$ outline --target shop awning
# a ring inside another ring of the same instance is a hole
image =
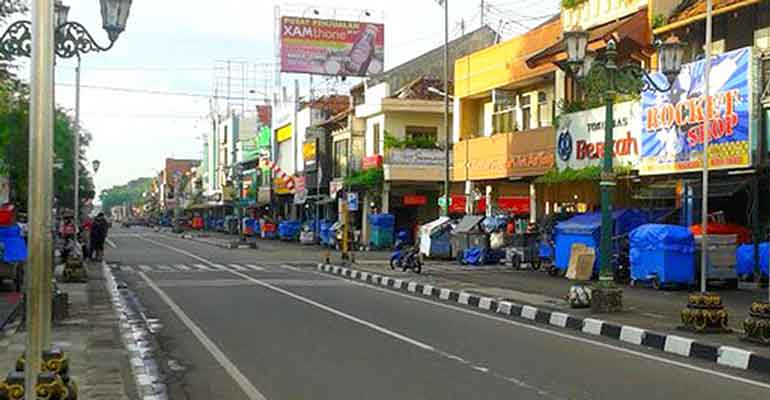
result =
[[[646,48],[650,48],[651,38],[651,34],[646,10],[641,10],[629,16],[588,30],[589,35],[588,46],[590,50],[597,50],[605,47],[608,39],[613,37],[619,42],[626,40],[630,40],[636,43],[637,47]],[[567,57],[565,49],[564,39],[560,40],[548,48],[544,49],[530,57],[526,63],[530,68],[534,68],[545,63],[559,63],[565,61]]]
[[[727,176],[709,180],[708,188],[709,198],[728,198],[739,192],[746,190],[751,183],[752,178]],[[677,200],[677,187],[678,181],[672,180],[652,184],[640,187],[636,193],[632,197],[637,200]],[[702,198],[702,183],[698,180],[686,180],[687,184],[692,188],[693,197],[697,199]]]

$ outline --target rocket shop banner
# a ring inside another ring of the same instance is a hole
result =
[[[727,169],[748,167],[752,165],[752,152],[753,94],[752,52],[750,48],[744,48],[713,56],[711,64],[709,97],[705,96],[704,77],[705,61],[701,60],[685,65],[670,91],[663,93],[648,91],[642,92],[642,148],[639,172],[644,175],[676,173],[702,170],[702,164],[705,116],[710,118],[709,151],[709,169]],[[652,77],[663,88],[669,84],[662,74],[656,72]]]
[[[304,73],[323,75],[364,77],[383,72],[384,62],[384,25],[380,24],[350,21],[289,17],[281,17],[281,72]]]

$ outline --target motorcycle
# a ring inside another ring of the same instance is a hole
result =
[[[423,263],[422,261],[422,257],[419,251],[419,246],[408,246],[405,241],[400,238],[398,239],[394,247],[395,249],[390,258],[390,268],[394,270],[399,268],[403,271],[411,270],[418,274],[421,273]]]

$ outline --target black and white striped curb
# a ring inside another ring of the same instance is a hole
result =
[[[129,300],[123,290],[118,285],[109,267],[104,263],[102,267],[106,285],[111,297],[112,303],[120,319],[120,330],[123,343],[129,354],[130,365],[140,399],[145,400],[163,400],[167,399],[165,384],[161,382],[158,366],[153,356],[155,346],[152,342],[150,331],[157,322],[149,320],[139,313],[128,304]]]
[[[621,325],[597,319],[576,317],[565,313],[541,309],[534,307],[477,295],[462,291],[457,291],[412,281],[390,277],[328,264],[318,264],[318,270],[378,286],[473,307],[512,319],[516,318],[581,332],[585,334],[600,336],[677,355],[716,363],[721,365],[770,375],[770,359],[740,348],[703,343],[684,337],[659,333],[627,325]]]

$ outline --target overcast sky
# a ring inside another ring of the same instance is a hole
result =
[[[210,110],[217,61],[231,59],[249,63],[249,86],[258,86],[252,96],[261,96],[274,56],[274,8],[279,5],[282,14],[311,16],[316,8],[322,17],[357,18],[366,7],[374,19],[385,23],[386,69],[443,44],[443,11],[434,0],[315,0],[310,6],[288,1],[254,0],[134,0],[126,30],[110,52],[88,54],[83,58],[81,104],[81,125],[94,135],[87,157],[101,160],[101,167],[96,177],[97,191],[143,176],[150,176],[161,168],[166,157],[201,158],[202,136],[210,126],[207,120]],[[496,29],[505,19],[504,32],[509,36],[542,22],[544,16],[558,12],[558,0],[486,1],[493,6],[486,14],[487,23]],[[69,19],[84,24],[101,44],[106,42],[97,0],[64,0],[71,8]],[[480,26],[480,0],[449,0],[451,37],[460,36],[462,19],[468,32]],[[74,60],[58,60],[56,102],[63,107],[74,111]],[[105,88],[149,90],[155,93],[134,93]],[[304,88],[308,85],[308,77],[300,76]],[[317,79],[315,85],[330,85]],[[190,96],[177,96],[170,93],[185,93]],[[351,3],[361,10],[350,9]]]

